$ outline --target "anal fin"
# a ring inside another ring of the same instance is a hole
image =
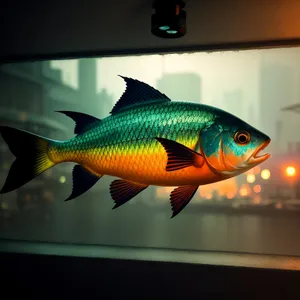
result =
[[[170,199],[173,213],[171,218],[175,217],[178,214],[185,208],[192,198],[196,192],[198,188],[198,186],[194,186],[186,185],[187,186],[182,186],[178,187],[171,192]]]
[[[121,179],[117,179],[112,182],[110,186],[110,192],[111,196],[115,203],[115,206],[112,208],[114,209],[124,204],[148,187],[148,185],[136,183],[129,181]]]
[[[73,169],[72,176],[73,174],[73,189],[71,195],[64,201],[67,201],[75,198],[83,194],[84,193],[97,183],[97,181],[103,176],[98,176],[90,172],[86,169],[80,165],[76,165]]]
[[[162,138],[156,138],[162,145],[165,149],[168,156],[168,163],[167,161],[166,171],[174,171],[182,169],[188,167],[193,166],[198,168],[202,167],[205,161],[202,155],[175,141],[170,140]]]

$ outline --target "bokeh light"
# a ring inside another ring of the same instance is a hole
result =
[[[241,188],[239,192],[241,196],[247,196],[248,194],[248,192],[246,188]]]
[[[260,193],[261,191],[261,186],[259,185],[255,185],[253,188],[254,192],[256,193]]]
[[[265,169],[261,171],[261,175],[262,179],[266,180],[270,178],[271,174],[269,170],[267,169]]]
[[[247,182],[250,183],[254,183],[256,178],[254,174],[248,174],[247,177]]]
[[[290,177],[292,177],[296,175],[296,171],[295,167],[292,166],[288,166],[285,171],[287,176]]]
[[[66,182],[66,177],[64,176],[60,176],[59,178],[59,182],[62,183],[62,184]]]

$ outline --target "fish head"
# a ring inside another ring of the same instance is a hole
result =
[[[230,177],[238,175],[252,168],[268,159],[271,155],[269,153],[261,154],[261,151],[268,146],[271,140],[267,135],[243,121],[232,115],[226,115],[226,117],[221,118],[201,131],[200,138],[201,151],[209,166],[216,172],[223,175],[225,177]]]

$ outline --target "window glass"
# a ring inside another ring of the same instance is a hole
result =
[[[0,238],[5,239],[70,243],[170,248],[200,250],[212,250],[275,254],[300,255],[300,48],[285,48],[231,52],[199,53],[160,55],[150,55],[8,64],[0,65],[0,124],[22,129],[56,140],[67,140],[74,136],[74,123],[72,119],[55,111],[75,111],[85,113],[101,119],[107,117],[115,104],[125,90],[126,84],[120,75],[140,80],[154,87],[175,101],[186,101],[211,105],[232,113],[270,136],[273,142],[267,147],[272,156],[264,163],[236,177],[216,183],[200,186],[192,200],[184,210],[174,218],[170,218],[172,213],[169,198],[173,187],[149,187],[118,209],[112,210],[114,204],[108,188],[115,177],[104,176],[87,192],[73,200],[64,201],[72,192],[72,171],[75,163],[66,162],[54,166],[20,188],[0,196]],[[14,158],[4,140],[0,137],[0,187],[4,183]]]

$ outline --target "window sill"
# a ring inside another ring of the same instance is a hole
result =
[[[13,253],[30,254],[45,255],[83,257],[94,258],[115,259],[130,260],[179,263],[210,265],[228,266],[267,269],[294,270],[300,270],[300,257],[290,256],[241,253],[237,253],[209,251],[199,251],[151,248],[125,247],[113,246],[93,245],[59,244],[52,243],[20,241],[0,240],[0,252],[5,253]]]

